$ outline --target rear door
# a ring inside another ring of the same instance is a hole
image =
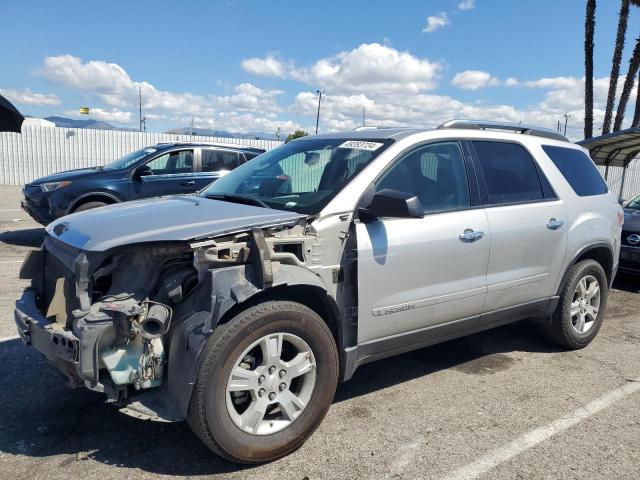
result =
[[[194,167],[194,149],[179,149],[164,153],[155,157],[145,164],[150,168],[150,174],[139,177],[139,179],[133,181],[133,185],[131,190],[133,199],[175,194],[193,193],[196,189],[196,183],[193,177]]]
[[[199,167],[194,179],[197,189],[200,190],[219,178],[223,176],[244,162],[244,158],[242,152],[231,150],[201,147],[200,152],[200,156]]]
[[[356,223],[358,254],[358,342],[362,343],[451,321],[475,316],[481,313],[486,293],[486,272],[490,244],[489,227],[484,210],[477,207],[477,194],[474,170],[463,153],[462,143],[454,140],[420,146],[402,156],[374,185],[375,190],[394,189],[418,196],[425,211],[425,218],[384,218],[368,223]]]
[[[567,245],[567,227],[565,223],[565,204],[556,195],[548,181],[532,156],[525,147],[517,143],[494,141],[475,140],[471,142],[479,172],[483,201],[491,233],[491,246],[487,274],[487,298],[484,311],[488,312],[544,299],[554,295],[554,288],[562,267]]]

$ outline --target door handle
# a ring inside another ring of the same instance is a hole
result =
[[[459,235],[459,239],[464,243],[471,243],[481,239],[484,235],[484,232],[480,231],[475,231],[471,229],[466,229],[463,233]]]
[[[193,186],[195,185],[195,181],[191,180],[187,181],[185,181],[180,184],[182,186]]]
[[[564,223],[562,220],[558,220],[554,218],[551,218],[547,224],[548,225],[546,225],[549,230],[556,230],[562,227]]]

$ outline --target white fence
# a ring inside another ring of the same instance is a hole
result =
[[[247,145],[263,148],[269,150],[283,143],[278,141],[210,137],[168,134],[50,127],[24,126],[21,134],[4,132],[0,132],[0,185],[20,185],[49,174],[65,170],[106,164],[132,151],[161,142],[176,141],[193,141],[220,142]]]
[[[640,159],[636,159],[627,167],[627,171],[624,178],[624,186],[622,183],[623,171],[622,167],[610,167],[607,177],[607,183],[611,191],[618,197],[627,200],[632,198],[640,193]],[[603,166],[599,166],[598,169],[604,177],[606,168]],[[623,190],[620,196],[620,187],[623,185]]]
[[[20,185],[49,174],[65,170],[106,164],[130,152],[159,142],[176,141],[202,141],[232,143],[255,146],[269,150],[276,147],[283,142],[271,140],[258,140],[150,133],[48,127],[24,126],[22,134],[0,132],[0,185]],[[622,198],[628,199],[640,193],[640,160],[636,159],[629,166],[625,177]],[[610,168],[607,181],[612,191],[618,196],[622,179],[622,168]],[[599,167],[600,172],[604,175],[604,167]]]

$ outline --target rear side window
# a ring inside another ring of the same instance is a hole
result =
[[[485,141],[472,141],[473,145],[478,157],[486,183],[489,204],[501,204],[541,200],[545,197],[539,175],[533,159],[529,153],[520,145],[509,143]]]
[[[574,191],[579,196],[588,196],[601,195],[608,192],[607,186],[591,159],[581,150],[552,146],[542,146],[543,149],[563,175]]]
[[[204,149],[202,151],[202,170],[205,172],[213,172],[225,170],[228,171],[232,170],[238,166],[240,162],[240,155],[236,152],[218,150]]]

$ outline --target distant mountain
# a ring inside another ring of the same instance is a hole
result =
[[[274,133],[258,132],[242,133],[193,127],[193,135],[231,138],[252,139],[277,140],[277,139]],[[166,131],[165,133],[185,135],[189,135],[192,130],[188,127],[185,127]],[[286,139],[286,134],[280,134],[281,140]]]
[[[49,116],[44,119],[55,123],[56,127],[93,129],[108,130],[131,131],[138,131],[137,129],[118,127],[106,122],[92,119],[83,120],[57,116]],[[258,132],[242,133],[201,128],[193,128],[193,135],[204,136],[249,139],[256,139],[277,140],[274,133]],[[189,135],[190,131],[189,127],[167,130],[165,133],[185,135]],[[286,134],[281,134],[281,140],[286,138]]]
[[[81,128],[94,129],[107,130],[136,131],[135,129],[118,127],[103,121],[93,120],[95,119],[80,120],[57,116],[51,116],[44,119],[55,123],[56,127],[75,128]]]

